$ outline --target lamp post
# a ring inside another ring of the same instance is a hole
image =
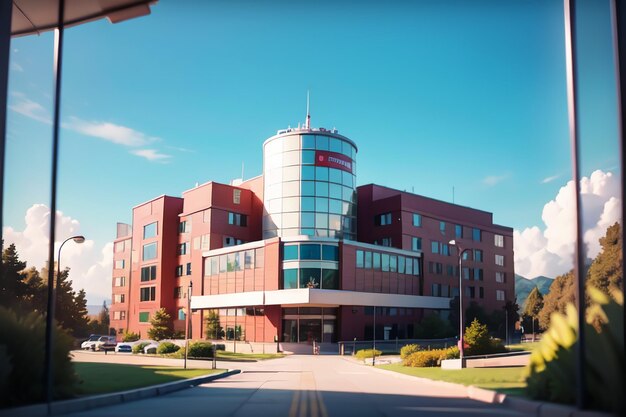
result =
[[[190,278],[188,287],[187,298],[187,313],[185,317],[185,348],[184,365],[184,369],[188,368],[187,367],[188,344],[189,331],[190,323],[190,316],[191,312],[190,305],[190,300],[192,293],[193,284]]]
[[[80,244],[84,242],[85,240],[84,236],[77,235],[68,238],[62,242],[58,249],[57,260],[56,283],[53,282],[49,282],[47,293],[48,305],[47,305],[46,328],[45,362],[44,366],[45,378],[46,400],[49,406],[53,398],[53,394],[52,390],[53,384],[52,356],[53,344],[53,329],[55,312],[56,296],[56,287],[58,286],[60,274],[61,273],[60,262],[61,250],[65,243],[71,240]],[[49,268],[54,266],[49,265]]]
[[[457,247],[459,266],[459,334],[460,332],[459,341],[460,363],[461,368],[465,368],[464,355],[464,345],[463,334],[464,330],[463,311],[463,303],[462,280],[463,280],[462,273],[462,264],[463,254],[470,249],[462,249],[460,245],[459,246],[455,240],[450,240],[449,245]]]

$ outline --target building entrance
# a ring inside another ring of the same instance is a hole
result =
[[[282,308],[282,329],[283,329],[281,341],[291,343],[313,343],[314,341],[318,343],[334,343],[337,339],[337,308],[306,307]]]

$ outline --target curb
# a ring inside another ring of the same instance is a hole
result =
[[[572,406],[555,403],[536,401],[504,394],[494,391],[474,386],[467,386],[460,384],[444,381],[430,379],[421,377],[417,377],[383,369],[373,368],[376,372],[394,373],[396,377],[411,380],[420,380],[442,386],[453,386],[457,388],[465,388],[467,396],[470,399],[487,403],[496,404],[500,404],[505,407],[523,413],[528,416],[543,417],[614,417],[615,414],[600,411],[580,410]]]
[[[39,404],[0,410],[0,416],[5,417],[44,417],[50,415],[56,415],[84,411],[96,408],[109,406],[152,397],[164,395],[215,380],[224,378],[241,373],[241,370],[233,369],[222,373],[197,377],[168,383],[130,390],[75,399],[52,402],[50,406],[50,414],[48,414],[48,409],[47,404]]]

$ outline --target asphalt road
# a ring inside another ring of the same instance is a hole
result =
[[[174,417],[178,414],[189,416],[273,417],[278,416],[301,417],[352,416],[452,416],[456,417],[497,415],[503,417],[524,415],[498,404],[490,404],[468,399],[465,389],[433,381],[426,381],[362,365],[348,358],[337,356],[298,356],[294,355],[280,359],[250,363],[219,363],[220,367],[236,368],[244,370],[241,374],[163,396],[67,415],[75,417],[110,416],[123,417],[127,416]],[[133,363],[138,357],[118,355],[99,355],[98,359],[104,361]],[[90,359],[85,355],[79,354],[77,360]]]

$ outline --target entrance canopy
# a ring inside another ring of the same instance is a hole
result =
[[[111,23],[117,23],[125,20],[150,14],[150,5],[155,4],[157,0],[65,0],[64,26],[68,27],[107,17]],[[22,36],[36,34],[55,29],[58,25],[59,4],[58,0],[13,0],[11,28],[11,36]]]

